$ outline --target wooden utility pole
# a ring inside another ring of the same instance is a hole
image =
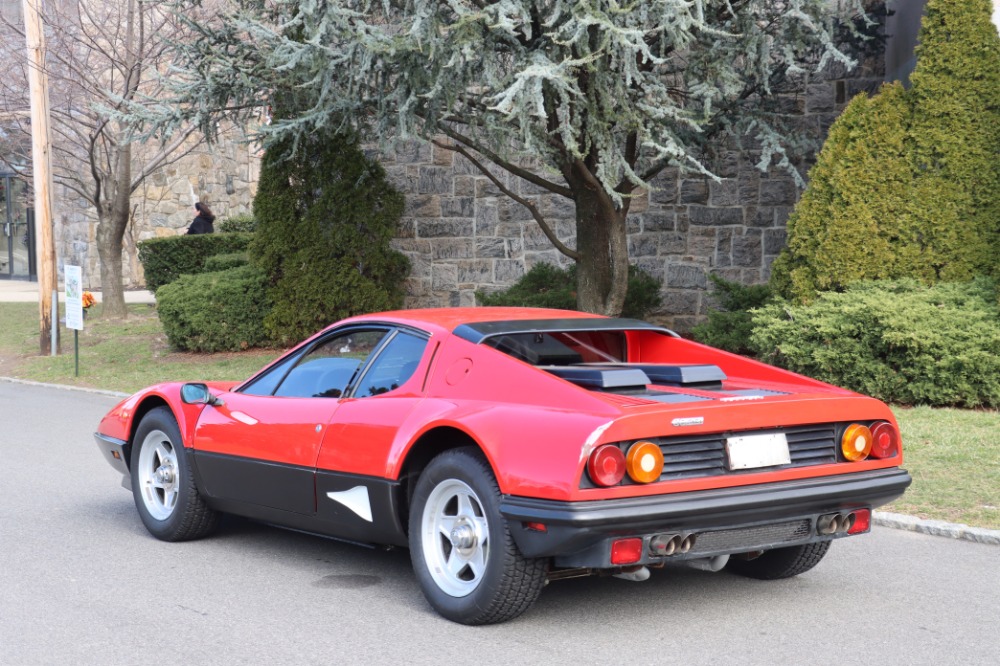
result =
[[[51,143],[49,125],[49,103],[45,59],[44,35],[39,4],[41,0],[22,0],[29,65],[29,77],[32,141],[32,164],[35,207],[35,228],[39,282],[40,348],[42,355],[58,353],[58,326],[53,327],[52,313],[53,305],[52,295],[57,288],[56,264],[53,231],[52,198]]]

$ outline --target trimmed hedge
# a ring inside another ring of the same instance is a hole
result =
[[[507,306],[552,308],[577,310],[576,287],[576,265],[563,269],[549,263],[538,263],[508,289],[491,293],[477,292],[477,301],[484,306]],[[629,272],[628,290],[622,312],[623,317],[642,319],[659,308],[662,302],[660,281],[641,269],[630,265]]]
[[[215,272],[227,270],[247,265],[250,261],[246,252],[236,252],[216,255],[206,258],[204,265],[204,272]]]
[[[213,255],[246,252],[254,236],[250,233],[221,233],[209,234],[185,235],[145,240],[138,244],[138,257],[144,268],[147,289],[154,292],[158,291],[160,287],[176,280],[180,275],[205,272],[205,261]]]
[[[219,231],[223,233],[240,233],[238,232],[251,233],[256,231],[257,222],[253,215],[249,213],[244,213],[231,216],[224,219],[217,225]]]
[[[812,305],[795,305],[779,300],[753,313],[751,345],[763,361],[893,403],[967,407],[1000,406],[1000,310],[995,282],[982,278],[969,283],[940,283],[929,288],[912,279],[855,283],[843,293],[821,292]]]
[[[158,314],[171,345],[178,350],[203,352],[236,351],[257,347],[269,346],[271,342],[265,332],[262,323],[269,310],[265,293],[267,277],[249,265],[223,271],[182,276],[157,290],[156,295]]]

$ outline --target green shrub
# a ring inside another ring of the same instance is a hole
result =
[[[751,343],[761,360],[894,403],[963,406],[1000,406],[1000,311],[995,283],[984,278],[968,283],[942,283],[929,287],[912,280],[855,283],[843,293],[822,292],[811,305],[794,305],[779,300],[754,312]]]
[[[254,347],[266,346],[270,343],[262,324],[268,310],[265,294],[266,279],[264,275],[249,265],[224,271],[185,275],[157,290],[156,294],[158,314],[171,345],[178,350],[205,352],[238,351]]]
[[[251,233],[256,231],[256,220],[252,214],[248,213],[243,213],[224,218],[217,226],[219,232],[226,233]]]
[[[204,272],[216,272],[247,265],[249,262],[248,256],[246,252],[229,253],[216,255],[206,258],[204,265]]]
[[[290,142],[272,144],[265,155],[253,212],[259,224],[250,251],[251,262],[268,277],[268,299],[274,304],[263,324],[271,337],[282,344],[295,343],[330,323],[347,316],[401,307],[404,298],[403,281],[410,270],[406,256],[390,248],[404,207],[403,197],[389,184],[380,165],[366,157],[355,142],[342,136],[316,137],[300,142],[293,152]]]
[[[477,292],[477,301],[483,306],[512,306],[567,309],[576,310],[576,265],[563,269],[548,263],[538,263],[508,289],[491,293]],[[636,266],[630,266],[628,289],[622,312],[623,317],[643,319],[660,307],[662,300],[660,293],[661,282]]]
[[[854,98],[832,127],[810,176],[810,183],[788,222],[788,245],[773,266],[771,285],[778,294],[805,303],[818,291],[841,290],[853,281],[912,277],[929,284],[939,281],[967,281],[978,275],[998,271],[997,257],[1000,252],[1000,66],[1000,37],[991,22],[989,0],[929,0],[920,32],[917,63],[909,91],[897,83],[886,86],[871,100],[864,95]]]
[[[143,241],[138,244],[138,257],[143,265],[147,289],[156,292],[161,286],[171,282],[181,275],[199,273],[205,271],[205,261],[213,255],[247,251],[254,234],[242,233],[228,233],[226,234],[208,234],[186,235],[152,239]]]
[[[692,334],[697,341],[735,353],[746,355],[754,353],[749,343],[753,327],[751,310],[762,307],[772,299],[772,291],[768,285],[746,285],[726,280],[716,275],[708,275],[714,286],[713,295],[719,307],[709,312],[707,321],[694,327]]]

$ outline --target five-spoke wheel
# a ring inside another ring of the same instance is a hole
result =
[[[441,615],[456,622],[475,625],[501,622],[520,615],[535,601],[545,581],[547,570],[547,560],[525,558],[518,549],[499,510],[500,491],[490,466],[477,449],[463,448],[446,451],[431,461],[418,480],[411,504],[409,531],[411,555],[416,575],[429,602]]]
[[[151,534],[164,541],[179,541],[200,538],[214,530],[218,522],[218,514],[210,509],[198,492],[176,421],[171,411],[164,406],[149,411],[142,419],[133,438],[130,471],[134,499],[141,520]]]

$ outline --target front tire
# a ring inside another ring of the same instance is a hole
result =
[[[197,491],[187,452],[183,444],[175,418],[167,407],[158,407],[147,413],[140,423],[133,441],[130,471],[134,499],[141,521],[152,535],[164,541],[180,541],[198,539],[211,533],[217,527],[219,515],[209,508]]]
[[[538,597],[545,582],[547,567],[547,560],[525,558],[518,549],[499,510],[500,492],[490,466],[477,450],[470,448],[449,450],[434,458],[418,479],[411,505],[409,524],[410,551],[415,574],[428,601],[443,617],[462,624],[479,625],[503,622],[518,616],[527,610]]]
[[[745,559],[731,558],[726,567],[734,573],[747,577],[762,580],[776,580],[796,576],[809,570],[816,566],[825,555],[829,549],[831,541],[820,542],[770,550],[753,559]]]

